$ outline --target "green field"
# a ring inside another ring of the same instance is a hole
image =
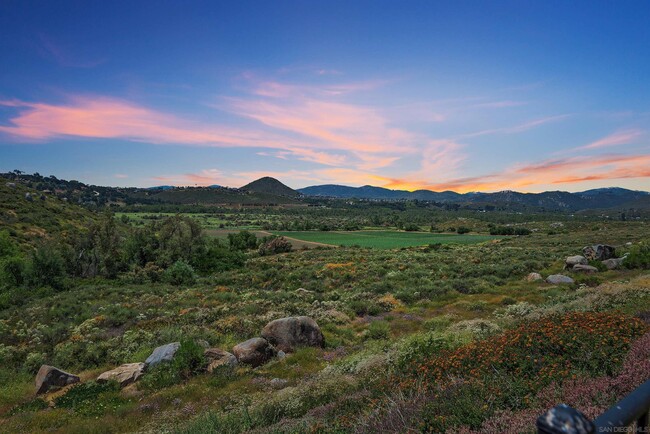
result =
[[[385,231],[378,230],[374,231],[353,231],[349,232],[335,231],[324,232],[320,231],[272,231],[273,234],[311,242],[321,243],[333,245],[352,246],[387,249],[416,246],[439,243],[446,244],[450,243],[465,244],[473,244],[498,239],[503,237],[484,235],[473,235],[441,234],[418,232]]]

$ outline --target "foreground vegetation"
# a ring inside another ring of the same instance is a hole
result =
[[[262,238],[241,229],[261,230],[273,221],[302,222],[313,211],[278,211],[276,215],[255,220],[254,213],[220,209],[221,221],[204,226],[199,215],[109,215],[39,199],[23,205],[37,213],[45,205],[63,208],[56,220],[27,221],[19,212],[0,234],[0,432],[408,432],[529,432],[536,416],[557,402],[568,402],[592,417],[650,376],[649,308],[650,304],[650,227],[644,221],[577,220],[563,215],[542,217],[496,214],[480,219],[452,213],[429,215],[429,229],[419,217],[422,210],[394,211],[404,230],[411,224],[425,230],[467,227],[471,232],[465,235],[405,231],[359,219],[358,224],[372,229],[341,234],[316,228],[299,234],[275,232],[321,242],[328,237],[353,237],[354,242],[331,242],[342,247],[291,251],[281,238]],[[254,369],[243,365],[206,374],[201,344],[226,349],[257,335],[269,320],[304,314],[315,319],[325,335],[325,348],[305,348]],[[615,245],[619,255],[629,254],[622,269],[572,275],[576,283],[561,286],[525,279],[530,271],[546,275],[564,272],[564,257],[580,253],[583,246],[599,242]],[[144,361],[156,346],[181,341],[180,355],[170,364],[149,371],[140,381],[121,390],[115,383],[96,384],[97,375],[120,364]],[[50,364],[80,375],[82,383],[35,398],[33,376],[42,364]],[[489,236],[490,230],[505,227],[527,228],[530,234]],[[325,219],[332,226],[344,225],[346,211],[338,210]],[[231,230],[219,239],[208,235],[225,222]],[[46,237],[26,236],[39,223]],[[473,241],[445,243],[445,239]]]

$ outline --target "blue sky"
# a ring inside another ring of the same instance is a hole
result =
[[[18,169],[105,185],[149,186],[162,184],[239,186],[263,175],[275,176],[292,187],[326,183],[464,191],[514,189],[524,191],[563,190],[574,191],[613,185],[650,191],[650,3],[643,1],[612,2],[516,1],[393,2],[389,1],[213,2],[137,2],[7,1],[0,4],[0,171]]]

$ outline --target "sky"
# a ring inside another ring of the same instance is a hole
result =
[[[148,187],[158,185],[221,185],[237,187],[263,176],[273,176],[294,188],[331,183],[355,186],[370,185],[409,190],[500,191],[575,191],[614,186],[650,191],[650,1],[388,1],[384,0],[270,1],[61,1],[0,0],[0,171],[20,170],[101,185]]]

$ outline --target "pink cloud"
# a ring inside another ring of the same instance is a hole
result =
[[[618,131],[603,138],[576,149],[592,149],[622,145],[627,145],[632,143],[643,135],[644,131],[637,129],[630,129]]]

